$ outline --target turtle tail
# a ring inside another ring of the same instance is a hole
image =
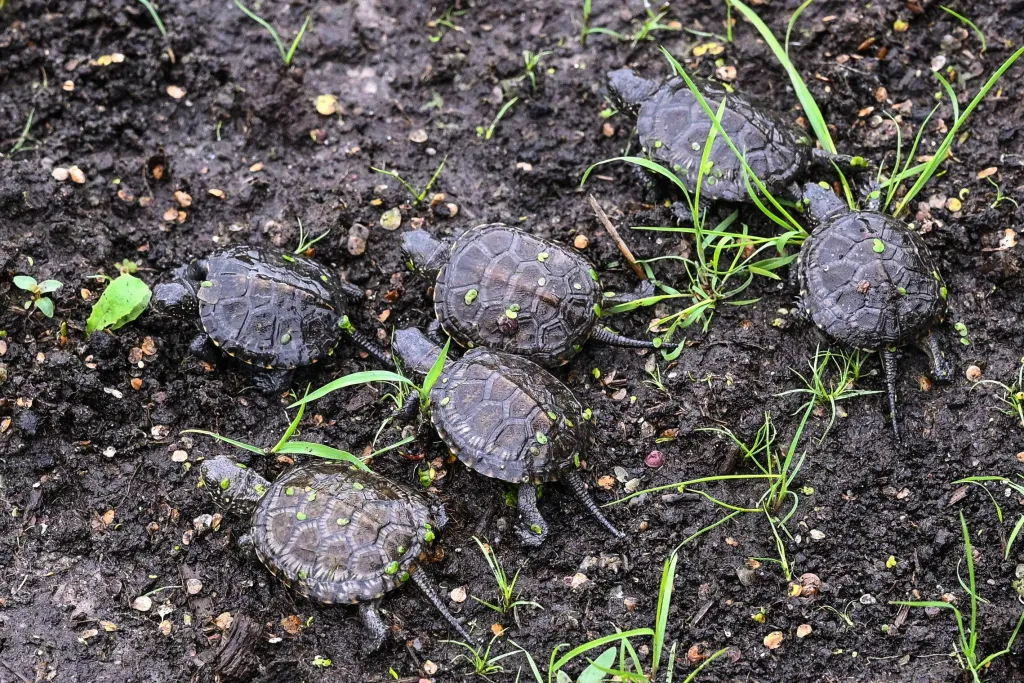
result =
[[[629,338],[610,331],[603,327],[597,327],[591,337],[592,339],[608,345],[629,348],[639,348],[654,349],[661,347],[650,341]]]
[[[349,335],[353,342],[375,359],[382,364],[388,367],[395,367],[395,363],[390,354],[379,345],[368,335],[356,329],[350,324],[341,326],[348,335]]]
[[[890,407],[892,424],[896,445],[899,446],[901,442],[897,413],[896,372],[897,356],[895,350],[888,348],[882,350],[883,367],[885,374]]]
[[[565,478],[577,499],[580,501],[590,514],[616,538],[624,538],[625,534],[619,530],[605,517],[588,491],[585,484],[577,471],[573,470],[567,474]]]
[[[412,577],[414,582],[421,591],[434,606],[464,640],[468,644],[473,644],[478,641],[470,635],[459,621],[448,609],[443,602],[435,585],[431,579],[427,576],[424,570],[421,569],[412,573]]]

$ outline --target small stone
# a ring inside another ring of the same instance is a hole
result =
[[[189,595],[195,595],[202,591],[203,586],[202,582],[198,579],[194,578],[189,578],[186,582],[186,590]]]
[[[186,92],[183,88],[175,85],[169,85],[166,89],[167,94],[174,99],[181,99],[185,96]]]
[[[401,210],[397,207],[394,207],[384,212],[380,219],[380,224],[382,228],[389,231],[393,231],[400,227],[402,220]]]
[[[883,103],[887,101],[888,97],[888,93],[885,87],[880,87],[876,89],[874,95],[877,103]]]
[[[317,97],[315,102],[315,106],[318,113],[324,116],[331,116],[337,113],[337,97],[329,94],[325,94]]]
[[[144,595],[136,598],[132,601],[131,607],[136,610],[142,612],[148,612],[152,607],[152,599]]]
[[[865,593],[859,598],[859,602],[864,605],[872,605],[878,603],[875,597],[870,594]]]
[[[645,463],[649,468],[656,469],[662,467],[665,461],[663,453],[659,450],[652,450],[645,458]]]
[[[423,665],[423,671],[428,675],[433,675],[437,673],[439,666],[430,660],[426,660]]]
[[[71,80],[65,80],[62,85],[62,89],[67,92],[72,92],[75,88],[75,83]]]
[[[178,463],[186,462],[188,459],[188,452],[179,449],[174,451],[171,456],[171,461]]]
[[[229,629],[233,622],[233,615],[229,612],[225,612],[220,614],[214,619],[214,623],[220,631],[225,631]]]
[[[525,162],[517,162],[515,166],[517,169],[527,173],[532,172],[533,168],[532,164]]]
[[[51,172],[52,177],[56,180],[60,182],[66,181],[69,177],[69,173],[67,169],[60,167],[55,167]]]
[[[427,142],[428,138],[427,132],[423,129],[417,129],[409,133],[408,139],[415,143],[423,143]]]
[[[796,636],[801,639],[806,637],[811,634],[813,630],[811,626],[805,623],[798,626],[796,632]]]
[[[250,172],[255,173],[262,171],[264,168],[263,162],[256,162],[249,167]]]
[[[1023,451],[1016,453],[1016,458],[1020,463],[1024,464],[1024,451]]]
[[[137,391],[140,390],[143,384],[143,380],[140,378],[131,378],[130,383],[132,389]]]
[[[173,207],[166,210],[163,215],[163,220],[167,222],[176,222],[179,217],[179,211]]]
[[[808,533],[813,540],[818,541],[825,539],[825,534],[821,531],[817,529],[813,529]]]
[[[821,586],[821,580],[816,574],[810,573],[806,573],[800,576],[799,581],[801,589],[800,597],[813,598],[819,594]]]
[[[192,202],[192,197],[187,193],[183,191],[179,190],[174,193],[175,199],[182,208],[186,208],[190,206]]]
[[[454,203],[447,203],[446,206],[448,213],[449,217],[456,217],[460,210],[458,205]]]
[[[982,372],[981,368],[976,365],[972,365],[967,368],[965,375],[969,381],[975,382],[979,380],[982,376]]]
[[[79,167],[73,165],[68,168],[68,174],[73,183],[80,184],[84,184],[86,181],[86,177]]]
[[[366,226],[359,223],[353,223],[349,230],[347,245],[349,253],[356,256],[361,255],[365,252],[367,244],[367,239],[369,235],[369,230]]]
[[[773,631],[764,637],[764,644],[768,649],[773,650],[781,646],[784,639],[783,633],[779,631]]]
[[[746,567],[740,567],[736,569],[736,574],[739,581],[743,586],[748,587],[752,586],[756,583],[757,579],[755,571]]]
[[[581,250],[586,249],[589,245],[589,238],[585,235],[581,233],[576,235],[574,239],[574,247]]]
[[[590,580],[585,574],[578,572],[569,579],[569,584],[572,589],[576,589],[582,586]]]
[[[450,597],[453,602],[458,603],[462,603],[466,601],[467,597],[467,591],[465,587],[460,586],[453,589],[450,593]]]
[[[716,68],[716,77],[720,80],[726,82],[731,82],[735,80],[737,76],[737,71],[735,66],[726,65]]]
[[[615,127],[609,122],[604,122],[602,126],[602,133],[604,137],[610,138],[614,136],[616,132]]]

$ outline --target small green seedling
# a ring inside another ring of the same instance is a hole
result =
[[[972,29],[979,38],[981,45],[981,52],[984,53],[987,49],[987,42],[985,34],[979,29],[977,25],[968,18],[945,6],[940,5],[940,9],[951,15]]]
[[[464,32],[463,28],[454,23],[454,19],[463,16],[468,13],[468,10],[459,10],[453,5],[445,9],[439,18],[434,20],[428,21],[427,27],[433,29],[440,27],[444,27],[456,32]],[[438,43],[443,38],[444,32],[440,30],[436,34],[432,34],[428,38],[431,43]]]
[[[537,86],[535,70],[542,58],[553,53],[550,51],[543,51],[539,53],[534,53],[529,50],[524,50],[523,55],[525,66],[525,76],[530,80],[532,89],[535,90]]]
[[[8,152],[8,156],[12,156],[22,151],[26,151],[26,146],[28,142],[37,142],[30,134],[34,119],[34,109],[32,109],[28,116],[24,127],[18,139]]]
[[[990,208],[996,209],[1003,201],[1010,201],[1015,207],[1019,208],[1019,204],[1016,200],[1009,196],[1005,195],[1000,184],[990,177],[986,177],[987,182],[993,186],[996,192],[996,199],[990,204]]]
[[[1009,385],[993,380],[982,380],[976,383],[972,388],[982,385],[989,384],[1001,388],[1005,393],[998,399],[1009,407],[998,409],[1003,413],[1016,418],[1020,426],[1024,428],[1024,359],[1022,357],[1016,380],[1013,384]]]
[[[312,665],[318,668],[328,668],[332,666],[332,661],[330,658],[326,658],[316,655],[312,661]]]
[[[106,329],[116,330],[139,317],[148,306],[152,293],[148,285],[130,272],[133,266],[137,270],[137,265],[126,260],[116,266],[122,273],[111,281],[93,307],[86,324],[86,333],[91,334],[99,330]]]
[[[270,34],[278,49],[283,62],[285,66],[290,66],[295,53],[300,43],[310,24],[312,18],[311,14],[307,16],[301,28],[289,47],[286,49],[276,29],[267,21],[240,2],[240,0],[234,0],[234,4],[247,16],[265,29]]]
[[[512,611],[518,624],[517,607],[531,607],[537,609],[542,609],[541,605],[533,601],[518,600],[516,593],[516,584],[518,580],[521,568],[509,579],[508,575],[490,545],[477,537],[473,537],[485,559],[498,587],[498,600],[493,603],[485,601],[473,595],[474,600],[483,605],[502,614]]]
[[[370,167],[373,171],[393,178],[399,182],[414,198],[414,204],[419,204],[424,200],[445,166],[447,156],[442,159],[440,164],[422,190],[418,190],[410,183],[405,180],[399,173],[382,168]]]
[[[514,104],[518,101],[519,97],[514,97],[503,104],[495,117],[486,129],[482,126],[477,126],[476,131],[478,137],[483,137],[486,141],[491,139],[498,124]]]
[[[1004,649],[982,658],[977,649],[978,635],[978,603],[980,598],[977,593],[973,550],[966,520],[961,511],[960,519],[964,543],[964,557],[968,571],[968,584],[964,586],[970,598],[969,626],[965,625],[963,615],[956,605],[942,601],[898,601],[891,604],[922,608],[947,609],[952,611],[956,621],[958,636],[952,655],[964,671],[970,674],[972,683],[982,683],[981,675],[996,659],[1009,653],[1024,622],[1024,611],[1022,611]]]
[[[297,219],[299,230],[299,238],[297,248],[292,252],[295,254],[303,254],[328,235],[332,230],[329,228],[319,235],[315,237],[311,237],[305,234],[301,220]]]
[[[515,650],[492,657],[490,652],[499,635],[494,635],[484,648],[480,649],[461,641],[445,640],[441,642],[457,645],[465,649],[467,653],[461,653],[453,659],[453,663],[463,659],[471,665],[473,674],[484,678],[499,673],[504,673],[504,669],[500,662],[505,659],[520,654]]]
[[[168,32],[160,16],[154,3],[149,0],[138,0],[149,12],[164,40],[166,45],[166,49],[169,59],[172,64],[176,62],[176,57],[171,47]]]
[[[52,318],[54,314],[54,301],[47,296],[61,288],[64,284],[56,280],[46,280],[40,283],[35,278],[25,275],[18,275],[12,279],[15,286],[31,294],[30,298],[23,303],[24,310],[37,309],[48,318]]]
[[[998,520],[1001,525],[1004,521],[1003,510],[996,497],[988,487],[988,483],[994,483],[1003,489],[1007,496],[1013,495],[1018,499],[1024,498],[1024,475],[1018,474],[1016,479],[1000,476],[986,475],[969,477],[955,481],[953,484],[968,484],[977,486],[985,491],[996,511]],[[1024,513],[1021,513],[1005,542],[1004,560],[1009,560],[1013,546],[1024,525]]]

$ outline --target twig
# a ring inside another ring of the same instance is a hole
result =
[[[630,250],[620,236],[612,223],[593,195],[588,195],[589,202],[597,217],[603,225],[605,229],[615,242],[619,250],[637,275],[640,280],[645,281],[648,279],[645,271],[637,262]]]

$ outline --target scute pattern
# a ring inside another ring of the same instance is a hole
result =
[[[574,466],[574,459],[585,447],[589,424],[583,417],[583,408],[569,389],[537,364],[522,357],[483,349],[475,349],[446,368],[431,391],[431,418],[440,435],[463,463],[479,473],[508,482],[541,482],[557,480],[563,471]]]
[[[803,245],[799,259],[799,276],[804,305],[815,324],[831,336],[854,347],[872,350],[888,345],[903,345],[914,342],[943,314],[945,305],[941,292],[942,284],[920,237],[892,217],[870,212],[851,212],[818,227]]]
[[[596,322],[596,307],[601,295],[590,265],[585,259],[555,243],[500,224],[482,226],[468,231],[457,240],[448,262],[439,274],[434,291],[435,311],[441,326],[463,347],[481,346],[519,353],[543,365],[559,365],[569,360],[589,337]],[[506,313],[513,305],[515,318],[509,324]]]
[[[417,494],[382,477],[335,463],[313,463],[294,468],[280,477],[270,488],[253,515],[253,540],[257,555],[269,570],[301,594],[324,603],[353,603],[374,599],[396,587],[414,570],[432,519],[430,509]]]
[[[283,255],[247,247],[239,247],[215,254],[205,260],[207,269],[206,278],[198,293],[201,323],[211,339],[227,353],[245,362],[267,368],[290,369],[316,362],[330,353],[338,339],[337,324],[341,314],[338,298],[331,287],[332,277],[329,271],[318,264],[299,256]]]
[[[740,152],[744,153],[748,164],[773,194],[781,192],[809,162],[810,147],[803,143],[790,125],[767,114],[752,103],[735,94],[728,94],[719,86],[708,81],[695,80],[710,107],[716,111],[724,95],[727,102],[721,125]],[[681,78],[674,78],[664,84],[638,111],[637,126],[641,144],[652,157],[673,169],[691,192],[695,189],[701,157],[712,123],[699,102]],[[706,198],[740,202],[748,199],[742,164],[720,135],[715,141],[709,159],[713,164],[710,174],[706,175],[701,192]]]

